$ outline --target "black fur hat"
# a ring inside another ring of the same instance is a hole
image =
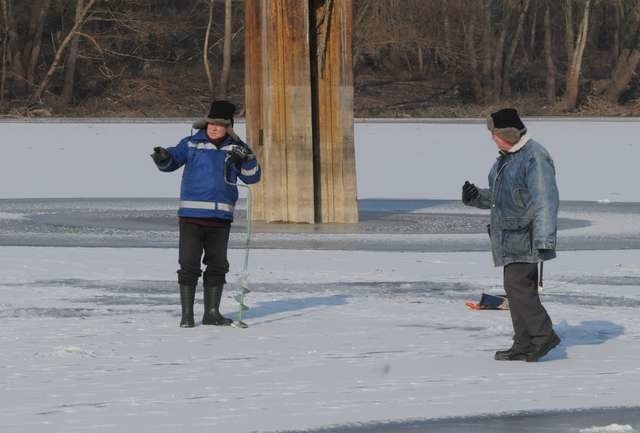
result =
[[[521,120],[516,109],[512,108],[505,108],[492,113],[487,119],[487,126],[490,131],[511,143],[517,143],[520,139],[527,131],[527,129]]]
[[[208,116],[193,123],[193,127],[197,129],[204,129],[208,123],[218,123],[233,126],[234,122],[234,115],[237,107],[231,102],[224,100],[214,100],[211,104]]]

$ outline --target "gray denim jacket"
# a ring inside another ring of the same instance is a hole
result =
[[[535,263],[556,257],[557,220],[559,197],[555,177],[555,170],[552,158],[546,149],[530,138],[521,149],[515,152],[502,154],[495,163],[489,174],[489,189],[479,189],[479,195],[469,205],[484,209],[490,209],[491,213],[489,230],[494,266],[503,266],[516,262]]]

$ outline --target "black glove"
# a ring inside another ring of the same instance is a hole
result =
[[[170,159],[170,155],[166,149],[162,147],[154,147],[154,152],[151,156],[155,163],[158,164],[162,164],[166,162]]]
[[[252,150],[245,146],[234,145],[229,152],[229,157],[234,164],[239,167],[247,160],[252,156]]]
[[[468,181],[465,181],[465,183],[462,188],[462,199],[463,203],[468,204],[473,200],[479,195],[479,191],[477,187],[473,184]]]

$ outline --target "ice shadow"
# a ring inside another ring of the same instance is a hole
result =
[[[243,313],[243,318],[250,320],[271,316],[276,314],[298,312],[309,309],[320,307],[332,307],[346,304],[349,296],[338,294],[327,296],[315,296],[303,298],[292,298],[258,302],[256,306],[252,306]],[[282,319],[280,318],[259,322],[265,323]]]
[[[572,346],[583,345],[599,345],[618,337],[624,334],[625,328],[622,326],[609,321],[601,320],[583,321],[579,324],[574,326],[569,324],[564,320],[553,327],[561,339],[561,344],[544,358],[545,361],[564,359],[568,358],[566,349]]]

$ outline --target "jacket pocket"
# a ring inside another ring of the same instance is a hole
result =
[[[503,245],[503,255],[510,257],[524,257],[532,255],[532,242],[531,223],[528,219],[520,218],[504,218],[502,222],[503,228],[503,237],[502,241]]]

